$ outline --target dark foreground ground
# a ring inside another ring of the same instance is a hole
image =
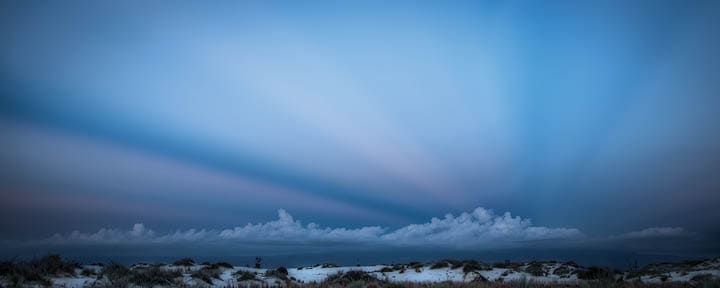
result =
[[[584,267],[572,262],[545,261],[484,263],[474,260],[460,260],[446,259],[428,263],[414,262],[400,264],[339,267],[329,263],[297,268],[275,267],[269,268],[251,267],[237,267],[225,262],[197,263],[188,257],[169,264],[152,264],[140,263],[128,266],[116,263],[101,263],[83,264],[62,259],[59,255],[48,255],[44,257],[25,261],[11,259],[0,262],[0,287],[214,287],[371,287],[378,288],[503,287],[712,287],[720,287],[720,258],[669,263],[658,263],[626,270],[601,267]]]

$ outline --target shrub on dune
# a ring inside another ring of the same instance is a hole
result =
[[[366,272],[362,271],[354,270],[346,272],[339,272],[335,274],[328,276],[323,283],[328,284],[346,286],[351,283],[355,283],[357,286],[358,282],[371,283],[377,283],[381,282],[380,280]]]
[[[100,274],[100,278],[104,278],[107,282],[105,286],[110,287],[125,287],[129,286],[131,277],[131,272],[128,268],[121,264],[114,262],[104,266]]]
[[[547,273],[544,264],[540,262],[532,262],[525,268],[525,272],[526,272],[534,276],[545,276]]]
[[[178,266],[192,266],[196,263],[195,262],[193,259],[189,258],[183,258],[174,262],[173,265]]]
[[[289,281],[287,268],[282,267],[280,267],[276,269],[269,269],[265,272],[265,276],[268,277],[272,277],[285,281]]]
[[[255,274],[255,273],[248,271],[243,270],[239,270],[235,272],[232,275],[236,277],[237,281],[251,281],[258,280]]]
[[[155,265],[148,268],[144,268],[132,270],[131,282],[138,285],[143,286],[151,286],[162,285],[173,286],[178,278],[182,277],[182,273],[176,270],[170,270],[162,269],[159,265]]]
[[[213,279],[220,279],[220,272],[218,268],[208,267],[204,267],[202,268],[197,270],[192,273],[190,277],[201,280],[209,284],[213,284]]]
[[[213,268],[222,268],[231,269],[235,267],[231,264],[227,262],[217,262],[210,265]]]
[[[58,254],[50,254],[41,258],[32,260],[28,262],[11,260],[0,263],[0,273],[12,286],[33,286],[33,284],[38,284],[44,286],[48,286],[52,285],[49,277],[58,276],[75,276],[75,269],[81,268],[80,264],[74,261],[64,261]]]

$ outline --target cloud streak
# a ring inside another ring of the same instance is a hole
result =
[[[238,243],[279,242],[299,245],[317,243],[346,243],[409,247],[414,246],[426,246],[456,248],[481,248],[522,246],[525,242],[554,239],[579,239],[584,237],[580,230],[572,228],[557,228],[534,226],[529,219],[513,216],[509,212],[498,214],[480,207],[471,212],[458,215],[447,214],[442,218],[432,218],[429,222],[408,225],[395,230],[377,226],[369,226],[358,228],[337,228],[323,227],[315,223],[302,224],[283,209],[278,210],[278,219],[263,223],[252,224],[221,230],[201,230],[193,229],[162,234],[146,227],[142,224],[136,224],[129,230],[109,229],[103,228],[94,233],[84,233],[77,231],[67,234],[56,234],[49,238],[35,242],[39,244],[66,245],[71,244],[132,244],[207,243],[211,242]]]
[[[651,227],[644,229],[630,232],[618,235],[612,236],[609,238],[616,239],[625,239],[630,240],[635,239],[639,240],[644,239],[667,238],[688,237],[693,235],[680,227]]]
[[[383,241],[408,245],[420,245],[443,246],[447,244],[457,247],[477,247],[491,244],[496,245],[500,242],[506,243],[556,239],[573,239],[582,238],[583,234],[578,229],[570,228],[553,228],[533,226],[530,219],[524,219],[518,216],[513,217],[508,211],[501,215],[496,215],[490,210],[482,208],[477,208],[471,213],[463,213],[458,216],[448,214],[442,219],[434,218],[428,223],[408,225],[393,232],[382,236]]]
[[[386,229],[376,226],[363,227],[357,229],[335,228],[321,228],[317,223],[310,223],[305,226],[298,220],[296,220],[288,213],[281,208],[278,212],[278,220],[256,224],[248,224],[243,227],[238,227],[223,230],[218,234],[219,238],[227,240],[233,240],[277,241],[304,242],[326,241],[333,242],[362,242],[375,241],[378,237],[384,233]]]

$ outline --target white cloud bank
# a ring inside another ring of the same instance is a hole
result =
[[[532,226],[530,219],[523,219],[517,216],[513,217],[508,211],[502,215],[495,215],[492,211],[477,207],[472,213],[463,213],[456,217],[449,213],[442,219],[434,218],[428,223],[408,225],[392,232],[381,236],[381,240],[401,245],[429,245],[465,247],[488,245],[497,246],[501,243],[519,242],[554,239],[574,239],[584,236],[578,229],[568,228],[552,228]]]
[[[221,230],[200,230],[192,229],[162,234],[147,228],[142,224],[136,224],[129,230],[109,229],[103,228],[94,233],[82,233],[77,231],[67,234],[57,234],[35,243],[56,245],[75,244],[150,244],[227,242],[234,243],[259,243],[278,242],[295,244],[334,243],[368,244],[394,246],[429,246],[459,248],[517,247],[529,242],[543,240],[574,240],[587,239],[580,230],[572,228],[556,228],[533,226],[530,220],[506,213],[500,215],[480,207],[469,213],[463,213],[457,216],[448,213],[444,218],[432,218],[429,222],[409,225],[393,230],[377,226],[369,226],[355,229],[322,227],[314,222],[304,225],[282,209],[278,210],[278,220]],[[626,240],[677,237],[684,237],[692,235],[679,227],[652,227],[605,238],[611,240]]]
[[[264,223],[253,224],[222,230],[199,230],[193,229],[164,234],[157,233],[141,224],[136,224],[129,230],[108,229],[104,228],[94,233],[82,233],[77,231],[67,234],[57,234],[40,242],[44,244],[119,244],[184,243],[226,241],[239,243],[252,242],[317,243],[329,242],[342,243],[376,244],[394,246],[436,246],[462,248],[512,246],[521,242],[554,239],[576,239],[584,236],[578,229],[568,228],[553,228],[533,226],[530,220],[512,216],[507,212],[498,216],[493,211],[477,207],[473,212],[457,215],[448,214],[443,218],[433,218],[427,223],[409,225],[392,231],[378,226],[371,226],[353,229],[345,228],[330,228],[311,223],[304,225],[282,209],[278,210],[278,219]]]
[[[336,228],[321,228],[318,224],[310,223],[304,227],[299,220],[295,220],[292,216],[283,209],[278,209],[278,220],[264,223],[254,224],[248,224],[243,227],[238,227],[222,230],[219,234],[219,238],[233,240],[281,241],[294,242],[311,242],[320,241],[343,242],[366,242],[375,240],[387,230],[377,226],[364,227],[356,229]]]
[[[616,239],[624,239],[628,240],[637,239],[668,238],[681,237],[687,237],[693,235],[680,227],[651,227],[642,230],[634,231],[610,237]]]

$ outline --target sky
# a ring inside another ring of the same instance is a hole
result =
[[[333,1],[292,2],[288,1],[3,1],[0,5],[0,223],[1,254],[39,253],[51,247],[99,247],[106,254],[118,245],[214,245],[218,251],[250,244],[253,250],[314,252],[328,243],[382,249],[394,248],[481,251],[558,247],[720,255],[720,61],[720,4],[716,1]]]

